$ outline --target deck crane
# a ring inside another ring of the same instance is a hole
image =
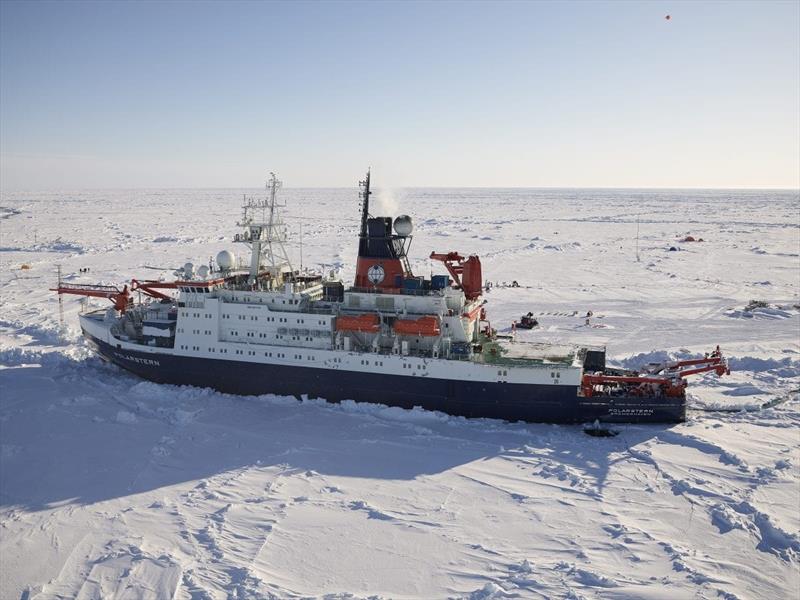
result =
[[[60,294],[70,294],[91,297],[107,298],[114,304],[114,308],[120,312],[124,312],[132,302],[128,286],[126,284],[121,290],[115,286],[111,286],[92,284],[72,284],[60,282],[56,288],[51,288],[50,291],[54,291]]]
[[[685,378],[692,375],[708,372],[713,372],[720,376],[731,373],[728,364],[718,345],[715,350],[703,358],[679,361],[666,361],[649,365],[641,372],[599,373],[587,373],[583,375],[581,389],[583,396],[588,398],[596,396],[612,396],[620,394],[639,396],[658,396],[679,397],[684,394],[687,383]]]

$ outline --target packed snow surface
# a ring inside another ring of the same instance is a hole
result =
[[[729,377],[704,376],[693,383],[688,423],[665,426],[619,425],[617,437],[589,437],[578,427],[467,420],[437,413],[347,402],[338,405],[273,396],[241,397],[145,382],[93,357],[76,328],[80,299],[64,297],[66,331],[59,328],[58,301],[51,291],[58,263],[69,282],[116,284],[134,278],[168,277],[187,261],[202,265],[223,248],[243,252],[231,240],[243,190],[170,190],[4,194],[0,203],[0,434],[0,599],[117,598],[239,599],[246,598],[796,598],[800,593],[800,296],[800,200],[797,192],[602,191],[417,189],[395,194],[394,202],[416,222],[412,267],[429,275],[431,250],[481,255],[492,323],[501,332],[530,310],[541,326],[517,335],[532,341],[607,344],[611,360],[628,367],[676,356],[696,356],[720,344],[734,371]],[[339,271],[346,282],[354,275],[358,208],[355,190],[286,190],[283,194],[295,243],[302,223],[304,266]]]

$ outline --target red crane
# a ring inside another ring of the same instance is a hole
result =
[[[731,373],[718,345],[715,350],[703,358],[680,361],[667,361],[646,367],[641,375],[635,372],[619,375],[613,375],[602,373],[587,373],[583,375],[581,390],[584,397],[607,394],[620,391],[627,395],[653,396],[661,394],[674,397],[684,395],[687,384],[685,377],[706,372],[714,372],[719,376]]]
[[[52,288],[49,290],[58,292],[60,294],[71,294],[92,297],[107,298],[113,303],[116,310],[124,312],[131,303],[130,291],[126,284],[121,291],[117,286],[109,286],[89,284],[70,284],[61,282],[57,288]]]
[[[463,290],[467,299],[472,300],[480,296],[482,292],[482,272],[480,260],[478,256],[463,257],[457,252],[450,252],[446,254],[431,252],[430,259],[439,261],[443,263],[452,277],[456,285]]]

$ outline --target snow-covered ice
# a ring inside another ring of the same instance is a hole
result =
[[[239,397],[142,381],[98,360],[82,342],[77,329],[78,298],[64,297],[67,331],[60,331],[54,285],[56,263],[70,282],[118,284],[134,277],[167,277],[187,260],[199,265],[231,243],[243,190],[177,190],[4,193],[0,204],[0,595],[3,599],[106,598],[696,598],[789,598],[800,593],[800,199],[797,192],[417,189],[393,191],[392,204],[416,220],[412,267],[427,274],[431,250],[481,254],[493,327],[508,331],[512,320],[531,310],[541,327],[517,333],[522,339],[604,344],[619,365],[636,365],[670,356],[694,356],[721,344],[734,372],[721,379],[708,375],[692,383],[689,422],[675,426],[619,426],[617,437],[588,437],[577,427],[467,420],[436,413],[346,402],[339,405],[270,396]],[[353,277],[358,210],[355,190],[285,190],[287,219],[296,235],[302,220],[304,263]]]

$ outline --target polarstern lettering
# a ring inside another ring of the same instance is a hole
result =
[[[136,357],[129,355],[116,352],[114,353],[118,358],[140,364],[151,366],[160,366],[160,362],[156,360]]]
[[[611,407],[608,411],[610,415],[619,416],[651,416],[654,414],[654,410],[650,408],[617,408]]]

